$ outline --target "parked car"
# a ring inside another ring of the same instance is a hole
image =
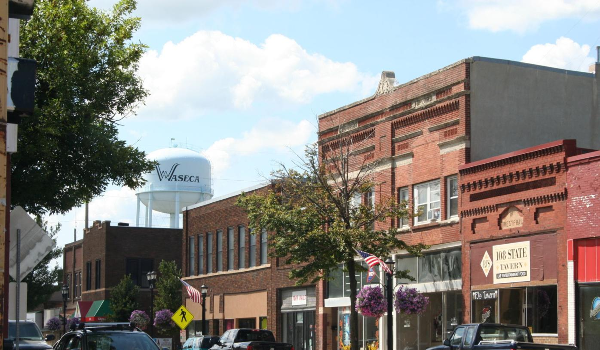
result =
[[[17,324],[16,320],[9,320],[9,330],[8,339],[13,341],[16,349],[17,342],[20,349],[26,350],[51,349],[53,348],[45,342],[56,339],[54,335],[48,335],[44,338],[39,328],[35,322],[29,321],[19,321],[19,340],[16,339],[16,329]]]
[[[494,324],[488,323],[480,324],[468,324],[457,326],[451,336],[445,340],[443,345],[432,347],[426,350],[502,350],[506,349],[517,350],[577,350],[576,346],[572,345],[550,344],[534,343],[528,327],[519,325]]]
[[[211,346],[211,350],[279,350],[294,350],[294,348],[291,344],[287,343],[276,342],[273,334],[270,330],[248,329],[243,328],[239,329],[231,329],[225,332],[220,338],[215,345]]]
[[[182,350],[209,350],[212,346],[216,344],[220,337],[214,336],[204,335],[206,336],[192,337],[187,339],[182,348]]]
[[[132,325],[125,323],[80,323],[77,327],[64,334],[54,346],[53,350],[69,350],[73,349],[82,350],[161,350],[149,335]]]

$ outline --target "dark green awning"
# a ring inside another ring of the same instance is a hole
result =
[[[98,300],[93,302],[83,321],[85,322],[104,321],[107,315],[111,313],[110,304],[109,300]]]

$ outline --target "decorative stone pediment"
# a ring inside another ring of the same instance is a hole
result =
[[[392,71],[383,71],[381,75],[381,78],[377,89],[375,94],[376,96],[380,95],[385,94],[393,90],[395,81],[395,73]]]
[[[507,229],[515,228],[523,226],[523,215],[521,211],[515,206],[511,206],[506,209],[500,216],[500,227],[502,230]]]

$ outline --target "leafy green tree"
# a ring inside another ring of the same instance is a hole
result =
[[[272,185],[266,193],[243,194],[238,198],[238,204],[247,211],[251,228],[256,232],[266,229],[270,232],[269,247],[271,256],[282,258],[292,267],[289,277],[296,280],[296,285],[326,279],[342,262],[350,278],[351,319],[350,323],[351,349],[358,350],[358,320],[355,305],[357,290],[356,272],[364,269],[355,261],[356,253],[354,249],[359,249],[383,258],[395,249],[405,249],[418,255],[422,246],[409,246],[397,237],[397,230],[389,224],[390,220],[409,216],[405,203],[396,203],[392,197],[380,192],[373,193],[378,187],[375,170],[379,162],[367,163],[353,153],[365,145],[355,144],[351,138],[340,139],[334,147],[324,147],[320,150],[318,145],[307,146],[304,158],[295,164],[295,170],[284,166],[272,173]],[[376,195],[376,204],[371,201],[372,195]],[[403,271],[397,275],[405,276],[407,271]]]
[[[132,35],[140,27],[140,18],[130,17],[136,6],[136,0],[121,0],[108,12],[90,8],[85,0],[37,0],[32,18],[28,21],[22,21],[20,38],[21,56],[37,60],[34,115],[23,118],[19,131],[19,151],[12,156],[12,202],[32,214],[63,213],[101,194],[109,184],[124,185],[134,188],[143,184],[142,174],[152,169],[152,163],[145,159],[145,153],[118,139],[117,122],[133,112],[148,94],[136,73],[139,61],[146,48],[142,43],[132,43]]]
[[[62,270],[57,265],[50,267],[52,260],[62,257],[63,249],[55,246],[35,267],[23,280],[28,285],[27,301],[28,309],[33,310],[48,300],[54,292],[60,290],[61,287],[58,283],[62,276]],[[56,245],[56,236],[60,229],[60,222],[57,226],[51,227],[38,216],[35,221],[48,233]]]
[[[182,273],[181,269],[179,269],[174,261],[163,261],[159,265],[159,272],[156,283],[157,287],[157,295],[154,301],[154,310],[156,311],[164,309],[168,309],[172,312],[175,312],[182,304],[182,284],[180,280]]]
[[[121,322],[128,322],[132,312],[135,310],[139,309],[139,304],[138,300],[139,292],[139,287],[133,283],[130,275],[125,275],[117,285],[110,291],[110,305],[112,313],[109,317],[110,321]]]

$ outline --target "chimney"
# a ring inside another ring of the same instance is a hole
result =
[[[588,72],[592,73],[596,74],[594,73],[600,72],[600,46],[598,46],[596,47],[597,53],[597,59],[595,63],[594,63],[589,66]]]
[[[395,82],[395,73],[392,71],[383,71],[381,75],[380,81],[377,90],[375,94],[376,96],[380,95],[385,94],[393,90]]]
[[[129,223],[123,222],[119,222],[117,225],[117,226],[122,227],[128,227],[129,225]]]

